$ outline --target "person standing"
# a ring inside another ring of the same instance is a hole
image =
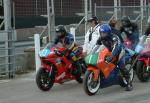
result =
[[[90,27],[90,28],[85,35],[85,39],[83,47],[83,51],[86,55],[87,54],[91,53],[94,47],[95,46],[100,35],[99,33],[99,29],[100,25],[99,26],[98,18],[95,16],[91,17],[87,22],[89,23]]]

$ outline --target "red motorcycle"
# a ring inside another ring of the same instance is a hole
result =
[[[39,55],[41,59],[42,65],[40,69],[38,71],[36,75],[36,81],[38,88],[44,91],[47,91],[51,89],[54,83],[58,83],[61,84],[65,82],[66,81],[71,80],[75,80],[79,83],[82,83],[82,80],[81,75],[84,71],[86,67],[85,68],[84,58],[83,60],[84,55],[82,53],[82,47],[77,46],[73,48],[73,49],[77,51],[81,51],[78,56],[79,57],[73,57],[76,63],[75,64],[71,62],[68,58],[69,53],[67,52],[63,55],[62,55],[66,49],[67,48],[61,47],[54,47],[50,49],[50,48],[48,45],[47,47],[41,50],[39,54]]]
[[[144,48],[140,54],[137,60],[136,66],[136,70],[137,76],[141,82],[147,82],[150,78],[150,35],[148,38],[147,36],[146,42]]]

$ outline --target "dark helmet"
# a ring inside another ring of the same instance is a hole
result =
[[[129,17],[127,16],[123,16],[121,20],[123,26],[128,26],[131,22]]]
[[[87,20],[87,22],[90,22],[95,21],[98,25],[98,18],[95,16],[92,17]]]
[[[66,33],[66,30],[64,26],[62,25],[58,25],[56,28],[56,32],[59,32]]]
[[[58,25],[56,28],[56,34],[58,37],[62,37],[65,36],[66,32],[67,34],[66,28],[62,25]]]

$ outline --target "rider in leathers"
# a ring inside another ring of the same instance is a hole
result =
[[[99,39],[98,40],[97,44],[99,45],[103,45],[108,48],[109,51],[112,52],[112,55],[106,58],[106,62],[108,63],[112,62],[113,58],[115,57],[119,57],[119,55],[120,55],[123,48],[124,48],[118,36],[114,34],[112,34],[111,29],[111,27],[107,24],[102,24],[100,27],[99,32],[100,30],[100,34],[101,34]],[[127,92],[128,91],[131,91],[132,89],[132,85],[130,81],[129,82],[129,77],[130,75],[127,69],[122,66],[126,65],[125,64],[125,59],[126,59],[124,55],[119,61],[119,67],[122,67],[121,70],[128,83],[126,87]]]
[[[130,21],[130,18],[128,16],[124,16],[121,21],[122,23],[122,27],[120,28],[121,34],[123,31],[126,35],[129,41],[130,40],[132,44],[132,50],[134,50],[136,46],[139,41],[139,32],[137,24]]]
[[[82,52],[82,48],[77,45],[74,41],[74,38],[72,34],[68,33],[63,25],[58,25],[56,28],[56,36],[53,43],[53,46],[57,45],[59,42],[64,48],[65,46],[66,50],[60,53],[61,52],[57,52],[58,55],[62,56],[66,56],[66,53],[67,55],[68,53],[67,58],[71,60],[72,64],[74,67],[74,68],[78,69],[82,69],[79,67],[79,64],[78,60],[77,60],[73,58],[78,58],[78,57]],[[82,70],[75,70],[74,72],[73,70],[73,74],[75,75],[79,74],[80,76],[80,74]],[[76,78],[79,80],[82,82],[82,79],[80,78]],[[80,73],[78,72],[80,71]]]

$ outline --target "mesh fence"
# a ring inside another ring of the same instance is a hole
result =
[[[15,2],[15,11],[16,21],[16,25],[18,28],[31,27],[35,26],[36,25],[46,25],[47,22],[45,17],[44,19],[41,15],[46,15],[47,13],[47,0],[14,0]],[[84,11],[84,0],[54,0],[55,17],[56,25],[61,24],[67,25],[77,23],[82,19]],[[111,7],[104,8],[100,7],[101,8],[97,7],[96,10],[96,14],[100,19],[105,20],[109,20],[114,13],[113,11],[114,9],[113,4],[114,6],[114,1],[112,0],[92,0],[92,15],[95,15],[94,4],[95,4],[98,6],[113,6]],[[117,9],[119,14],[120,19],[122,15],[127,15],[134,19],[140,14],[140,7],[134,7],[136,6],[140,6],[140,0],[120,0],[120,2],[121,6],[125,6]],[[146,0],[146,3],[147,5],[150,0]],[[132,9],[131,7],[124,7],[126,6],[132,6]],[[146,15],[147,17],[147,14]]]
[[[15,2],[16,16],[28,16],[30,15],[35,16],[46,15],[47,13],[47,0],[14,0]],[[84,0],[54,0],[55,11],[55,15],[58,16],[76,16],[76,13],[80,13],[83,12],[84,8]]]
[[[128,7],[130,6],[123,6],[121,7],[117,7],[118,10],[117,11],[119,19],[123,16],[126,16],[124,15],[128,16],[133,20],[135,20],[140,14],[141,16],[141,7],[140,6],[136,7],[138,6],[133,7],[135,6],[130,7],[132,6]],[[104,21],[108,21],[114,14],[114,9],[116,9],[112,6],[97,6],[95,12],[96,10],[95,14],[96,12],[95,16],[96,14],[100,19],[100,20]],[[148,6],[145,10],[144,8],[144,17],[146,17],[147,19],[149,7]]]
[[[137,23],[141,32],[141,33],[145,33],[144,32],[147,26],[147,21],[150,11],[149,13],[150,9],[148,0],[144,3],[144,7],[140,6],[140,0],[130,0],[130,1],[128,0],[124,1],[126,0],[121,0],[120,5],[122,5],[117,7],[111,6],[102,5],[98,5],[96,2],[96,6],[93,8],[95,8],[94,11],[95,15],[97,15],[99,17],[100,21],[109,21],[112,16],[114,16],[115,12],[115,9],[117,9],[117,16],[118,20],[122,20],[120,19],[124,16],[129,16],[132,21]],[[143,17],[143,21],[141,18],[141,17]],[[141,8],[143,9],[141,12]],[[143,16],[142,15],[143,12]]]

